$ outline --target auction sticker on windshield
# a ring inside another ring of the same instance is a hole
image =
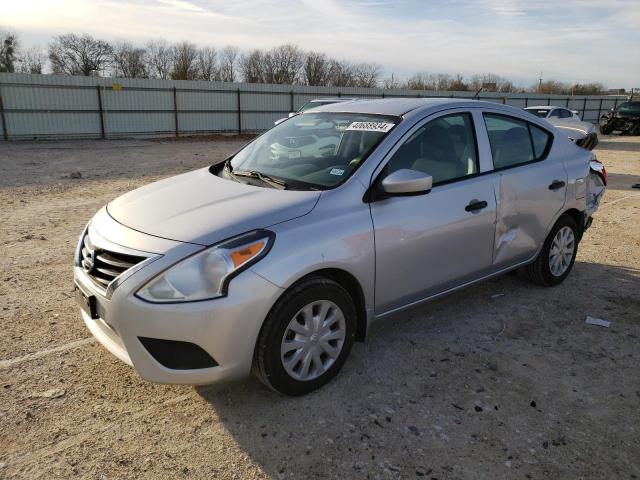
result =
[[[351,131],[368,131],[381,132],[386,133],[396,124],[384,122],[354,122],[349,125],[346,130]]]

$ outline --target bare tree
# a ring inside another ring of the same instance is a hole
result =
[[[114,46],[113,53],[113,59],[114,75],[118,77],[131,78],[149,78],[148,65],[148,61],[146,57],[146,50],[143,48],[137,48],[128,42],[120,42]]]
[[[249,83],[265,83],[265,64],[264,66],[265,54],[260,50],[256,49],[249,53],[242,56],[239,63],[239,68],[244,82]]]
[[[383,88],[386,89],[396,89],[403,88],[401,84],[397,78],[396,79],[394,75],[392,72],[391,76],[383,80]]]
[[[331,59],[330,62],[329,72],[330,78],[329,82],[331,86],[342,87],[351,87],[356,86],[356,77],[354,65],[348,62]]]
[[[567,84],[559,81],[551,79],[543,82],[541,82],[531,87],[530,86],[530,91],[539,93],[550,94],[558,94],[567,93],[571,91],[571,87]]]
[[[271,49],[265,56],[265,80],[267,83],[280,84],[293,84],[297,82],[303,65],[304,54],[300,48],[291,44],[286,44]]]
[[[455,91],[468,91],[469,88],[462,75],[456,73],[456,76],[452,78],[446,90]]]
[[[573,95],[596,95],[604,93],[605,89],[602,83],[596,82],[581,84],[575,84],[570,87],[570,93]]]
[[[204,47],[199,50],[197,56],[197,60],[200,80],[213,81],[219,80],[219,71],[217,61],[217,52],[215,48],[211,47]]]
[[[423,72],[419,72],[412,76],[407,80],[406,85],[408,89],[417,90],[437,90],[437,77],[435,74],[431,74]]]
[[[167,44],[165,40],[161,39],[152,40],[147,43],[147,60],[148,64],[147,69],[151,77],[166,79],[170,78],[170,76],[173,66],[173,60],[171,48]]]
[[[220,80],[224,82],[235,82],[237,75],[237,69],[239,54],[239,50],[236,46],[227,45],[220,53]]]
[[[81,36],[74,34],[66,34],[55,37],[53,41],[49,46],[49,57],[52,69],[54,74],[59,74],[89,76],[97,76],[104,72],[110,65],[112,58],[113,50],[110,44],[104,41],[95,39],[86,33]]]
[[[355,83],[358,87],[367,88],[372,88],[377,87],[381,71],[381,66],[373,63],[361,63],[354,66]]]
[[[330,73],[330,69],[329,71],[330,64],[326,54],[312,51],[307,53],[304,63],[303,69],[304,81],[307,85],[314,86],[325,86],[329,83]]]
[[[0,72],[7,72],[11,73],[15,71],[15,66],[19,43],[17,36],[15,33],[0,30]]]
[[[171,73],[171,78],[175,80],[193,80],[197,78],[198,71],[197,64],[197,58],[198,52],[195,45],[187,41],[183,41],[173,45],[172,49],[173,69]]]
[[[482,87],[484,91],[488,91],[508,93],[515,89],[513,83],[505,78],[493,73],[487,73],[483,74],[476,74],[471,76],[469,84],[469,89],[478,91]]]
[[[40,46],[34,46],[23,52],[18,59],[18,71],[21,73],[38,74],[42,74],[46,58]]]

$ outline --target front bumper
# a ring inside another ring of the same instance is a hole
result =
[[[255,344],[263,321],[283,290],[250,270],[246,270],[231,281],[228,296],[207,301],[169,304],[155,304],[144,301],[134,296],[140,286],[178,260],[202,248],[196,245],[167,241],[161,257],[129,276],[114,289],[109,298],[94,283],[81,267],[74,267],[74,280],[84,293],[96,296],[98,319],[93,319],[85,312],[81,311],[84,322],[95,338],[116,357],[135,368],[143,378],[157,383],[208,384],[224,380],[241,378],[250,374]],[[186,369],[166,368],[143,344],[141,339],[156,339],[195,344],[215,360],[216,366],[206,368]],[[92,238],[99,248],[103,232],[114,229],[113,238],[129,238],[121,231],[127,228],[100,213],[94,219],[90,227]],[[141,247],[130,241],[125,247],[149,252],[148,244]],[[143,235],[136,231],[133,238]]]

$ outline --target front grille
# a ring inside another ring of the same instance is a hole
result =
[[[80,265],[92,281],[102,289],[106,289],[113,280],[132,267],[146,259],[146,257],[130,255],[98,248],[93,245],[87,232],[84,237],[80,255]]]

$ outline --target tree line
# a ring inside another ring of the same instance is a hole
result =
[[[53,74],[80,76],[102,76],[128,78],[157,78],[161,79],[284,84],[297,84],[313,86],[405,88],[414,90],[487,91],[507,93],[516,92],[587,95],[604,93],[604,87],[601,83],[571,84],[553,80],[541,81],[528,88],[517,87],[510,80],[492,73],[471,75],[467,77],[457,74],[419,72],[402,81],[393,76],[382,79],[382,67],[375,63],[356,63],[333,58],[321,52],[305,51],[293,44],[286,44],[267,49],[256,49],[244,52],[232,45],[221,48],[210,46],[199,47],[188,41],[170,43],[162,39],[152,40],[143,45],[136,45],[127,41],[109,42],[95,38],[90,35],[69,33],[54,37],[45,50],[38,47],[23,49],[17,36],[9,31],[0,31],[0,72],[15,72],[37,74],[44,73],[47,65]]]

